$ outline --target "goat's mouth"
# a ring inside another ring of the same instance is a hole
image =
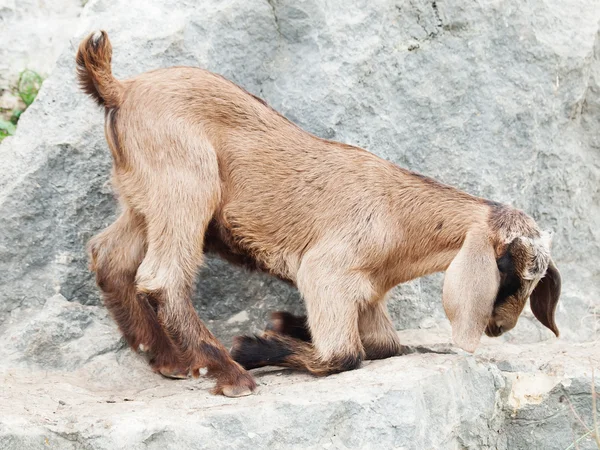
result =
[[[485,330],[485,334],[489,337],[497,337],[503,334],[504,330],[502,326],[499,326],[495,324],[488,324]]]

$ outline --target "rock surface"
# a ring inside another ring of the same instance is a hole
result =
[[[79,16],[86,0],[0,0],[0,69],[0,108],[14,109],[19,103],[11,88],[15,86],[20,73],[26,69],[30,69],[45,77],[49,75],[53,68],[58,57],[76,30]]]
[[[235,400],[209,396],[210,381],[167,381],[151,373],[142,359],[124,346],[104,308],[86,265],[85,242],[115,218],[115,202],[107,181],[111,163],[102,131],[103,113],[77,89],[74,74],[74,47],[68,42],[36,101],[20,119],[16,136],[3,140],[0,152],[0,448],[164,448],[245,447],[565,449],[586,432],[569,407],[591,422],[591,366],[600,374],[597,330],[600,326],[600,0],[553,0],[425,1],[211,0],[190,3],[179,0],[91,0],[83,9],[73,44],[93,29],[106,28],[114,45],[113,70],[119,78],[170,65],[197,65],[222,74],[261,97],[297,124],[320,136],[361,146],[387,159],[473,193],[523,208],[544,227],[555,231],[553,254],[565,280],[557,320],[562,336],[558,342],[526,312],[515,329],[499,340],[486,340],[473,358],[449,348],[448,325],[441,306],[441,274],[417,280],[396,289],[390,303],[391,313],[410,354],[365,365],[361,370],[319,380],[285,371],[266,371],[258,376],[262,387],[256,396]],[[211,258],[199,275],[195,306],[217,335],[228,343],[232,335],[261,328],[270,309],[303,310],[297,291],[271,278],[238,270]],[[0,3],[3,24],[15,17]],[[581,449],[594,448],[586,438],[578,444]]]
[[[114,43],[114,72],[123,79],[149,69],[179,64],[198,65],[223,74],[263,98],[295,122],[319,136],[360,145],[388,159],[476,194],[513,204],[532,214],[542,226],[556,231],[553,254],[566,280],[557,319],[564,338],[582,342],[592,337],[598,327],[599,292],[600,158],[597,129],[600,104],[599,0],[521,2],[508,0],[466,6],[460,1],[428,2],[356,1],[347,6],[346,2],[238,0],[196,2],[120,1],[95,0],[85,6],[74,43],[91,30],[105,27]],[[107,183],[110,161],[102,129],[103,114],[77,88],[74,78],[74,47],[68,44],[33,107],[23,116],[16,136],[0,145],[3,174],[0,187],[0,324],[16,307],[39,306],[54,292],[84,304],[99,304],[99,296],[87,268],[86,241],[113,220],[116,206]],[[250,275],[211,259],[199,277],[196,307],[221,338],[262,326],[267,311],[276,307],[297,311],[303,309],[296,290],[261,275]],[[437,275],[398,288],[391,303],[392,314],[399,329],[447,327],[440,301],[441,276]],[[526,314],[509,338],[522,343],[543,340],[551,335]],[[249,320],[227,323],[241,312]]]
[[[428,449],[563,450],[586,433],[575,413],[587,424],[591,423],[591,368],[600,366],[600,354],[591,355],[594,343],[568,345],[557,340],[542,344],[513,345],[486,338],[474,357],[448,346],[448,334],[416,329],[399,333],[408,354],[386,360],[366,362],[361,369],[320,379],[288,371],[267,368],[253,371],[259,384],[258,394],[237,400],[209,395],[210,380],[168,380],[153,374],[144,361],[122,345],[117,332],[102,308],[80,305],[56,295],[36,314],[29,314],[5,332],[0,343],[0,357],[10,365],[0,370],[0,448],[20,450],[43,448],[77,449],[256,448],[363,448]],[[593,449],[595,445],[588,437],[578,441],[579,449]]]

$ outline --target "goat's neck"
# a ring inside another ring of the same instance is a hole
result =
[[[395,215],[394,222],[398,224],[398,229],[394,231],[394,251],[389,254],[390,281],[393,285],[436,272],[445,271],[460,249],[469,231],[476,227],[486,227],[489,214],[489,204],[484,200],[424,177],[402,174],[400,188],[394,190],[393,201],[394,207],[391,213]]]

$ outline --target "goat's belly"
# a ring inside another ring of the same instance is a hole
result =
[[[219,226],[217,222],[213,219],[210,223],[205,234],[204,243],[204,250],[206,253],[213,254],[232,264],[243,267],[247,270],[265,272],[277,277],[282,280],[293,284],[289,277],[267,264],[250,251],[237,244],[231,231]]]

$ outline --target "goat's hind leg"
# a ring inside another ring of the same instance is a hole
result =
[[[230,396],[249,395],[256,387],[254,380],[242,367],[233,360],[225,348],[211,333],[196,314],[191,299],[192,289],[197,271],[203,260],[203,237],[216,207],[215,196],[206,190],[211,188],[190,181],[194,178],[179,180],[175,177],[170,180],[169,190],[153,198],[164,199],[165,204],[161,204],[159,200],[152,203],[147,212],[148,250],[137,274],[137,285],[140,293],[146,295],[157,312],[160,323],[178,348],[186,365],[196,377],[203,368],[208,376],[216,378],[217,384],[214,393]]]
[[[88,247],[90,255],[90,269],[96,273],[96,281],[102,292],[105,305],[114,319],[127,342],[135,350],[146,352],[151,356],[150,364],[156,368],[160,368],[163,374],[169,376],[186,376],[185,370],[180,369],[181,364],[179,351],[164,332],[158,321],[156,313],[143,295],[138,295],[135,285],[136,272],[145,255],[146,239],[145,225],[143,219],[123,204],[123,211],[114,223],[90,240]]]

